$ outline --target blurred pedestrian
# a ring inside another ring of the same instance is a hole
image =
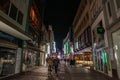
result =
[[[74,68],[76,65],[76,61],[74,56],[73,58],[73,62]]]
[[[73,58],[71,58],[70,61],[70,65],[72,68],[73,62]]]
[[[53,59],[50,57],[49,56],[46,60],[46,61],[48,64],[48,70],[51,74],[52,70],[53,64]]]
[[[75,58],[73,56],[70,60],[70,65],[71,67],[75,66],[76,62]]]
[[[59,62],[60,64],[58,57],[56,56],[54,60],[53,59],[54,65],[55,72],[57,75],[58,70]]]

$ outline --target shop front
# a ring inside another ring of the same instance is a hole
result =
[[[105,40],[107,40],[105,36],[106,36],[106,34],[105,30],[103,26],[103,22],[101,21],[98,22],[100,23],[97,23],[92,32],[93,34],[93,55],[94,65],[94,69],[100,72],[108,75],[111,76],[111,67],[110,62],[111,64],[110,60],[109,53],[109,47],[107,47],[107,41]]]
[[[17,53],[16,49],[13,49],[5,47],[0,47],[0,77],[5,76],[9,76],[7,75],[14,74],[15,73],[16,61],[16,53],[17,55],[16,51]]]
[[[40,55],[40,65],[42,65],[42,66],[47,64],[45,64],[46,62],[46,57],[45,52],[42,52],[41,50]]]
[[[32,69],[36,66],[37,62],[36,64],[37,60],[36,62],[37,58],[37,54],[39,53],[35,50],[28,48],[26,49],[24,49],[23,52],[24,53],[23,57],[24,61],[23,62],[22,71],[28,71]]]
[[[44,44],[44,45],[40,45],[40,65],[42,65],[42,66],[46,66],[46,58],[47,58],[47,55],[49,55],[47,54],[47,51],[50,55],[52,54],[50,54],[50,45],[49,45],[49,48],[47,49],[47,44]],[[48,50],[49,49],[49,50]],[[48,51],[47,50],[48,50]]]
[[[81,65],[82,66],[90,66],[88,67],[93,66],[93,57],[92,59],[93,56],[92,55],[91,48],[86,48],[84,49],[79,51],[75,53],[75,55],[76,63]]]
[[[18,61],[18,57],[16,56],[18,56],[18,52],[22,53],[21,52],[21,51],[17,49],[19,48],[18,41],[20,41],[20,40],[12,36],[0,31],[0,78],[5,77],[3,76],[8,76],[14,74],[15,74],[20,71],[20,65],[19,67],[17,66],[20,61]]]
[[[120,29],[118,29],[118,30],[112,33],[113,44],[114,54],[117,65],[117,71],[119,79],[120,79]]]
[[[109,49],[107,48],[100,48],[102,49],[97,49],[95,53],[94,52],[95,60],[95,69],[104,73],[108,74],[111,69],[110,64],[109,56],[108,53]]]

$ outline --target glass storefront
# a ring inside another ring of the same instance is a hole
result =
[[[108,59],[110,59],[109,54],[109,47],[105,47],[108,45],[105,45],[105,38],[106,40],[105,36],[106,32],[105,34],[103,30],[103,32],[99,32],[99,29],[103,29],[104,30],[103,26],[102,23],[103,25],[102,21],[101,21],[92,32],[93,36],[93,55],[94,65],[94,69],[101,72],[106,74],[111,75],[111,71],[110,66],[111,68],[110,64],[110,60]]]
[[[120,29],[116,31],[117,32],[112,33],[113,43],[114,55],[116,60],[117,66],[117,70],[118,76],[120,79]]]
[[[0,47],[0,76],[6,76],[12,74],[16,73],[15,72],[16,60],[16,50],[15,49],[11,49],[3,47]]]
[[[81,54],[76,54],[75,56],[76,62],[77,64],[81,64],[83,66],[92,66],[93,64],[92,57],[92,53],[90,52],[85,52]]]
[[[24,52],[24,56],[23,54],[24,57],[23,70],[24,71],[30,70],[32,68],[36,65],[37,51],[36,51],[29,49],[25,49]]]
[[[108,49],[106,48],[102,48],[104,49],[96,50],[95,54],[94,58],[95,56],[95,69],[97,70],[108,74],[111,69],[110,68],[110,62],[108,53]]]

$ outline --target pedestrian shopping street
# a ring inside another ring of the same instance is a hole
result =
[[[46,66],[36,67],[36,68],[32,70],[19,75],[15,75],[15,76],[8,78],[10,77],[2,79],[3,80],[108,80],[108,79],[101,75],[93,71],[86,69],[88,68],[78,66],[74,67],[70,67],[67,63],[67,66],[63,60],[62,62],[60,62],[58,73],[58,75],[57,77],[53,69],[52,74],[52,76],[50,77],[48,77],[48,70]],[[113,80],[112,78],[111,80]]]

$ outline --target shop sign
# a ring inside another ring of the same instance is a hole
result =
[[[105,30],[102,26],[97,28],[97,33],[100,34],[104,34]]]

